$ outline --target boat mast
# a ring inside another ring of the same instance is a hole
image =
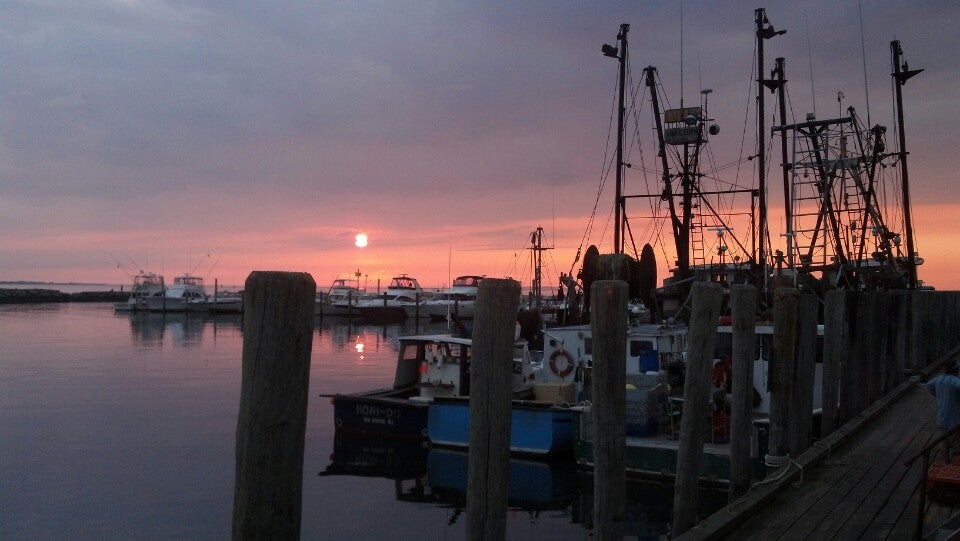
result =
[[[620,30],[617,36],[619,47],[614,47],[606,44],[602,45],[602,53],[606,56],[618,59],[619,65],[618,88],[618,123],[616,157],[615,215],[614,246],[614,253],[623,253],[623,245],[622,234],[625,210],[622,192],[623,186],[623,143],[625,108],[625,85],[627,46],[627,34],[631,25],[625,23],[620,25]]]
[[[686,278],[689,270],[689,235],[684,226],[684,221],[678,216],[673,194],[670,169],[667,154],[665,137],[655,79],[656,68],[651,65],[644,69],[646,84],[649,88],[658,143],[658,155],[661,161],[661,165],[664,188],[661,197],[667,202],[671,220],[671,224],[677,255],[678,279]]]
[[[890,43],[893,60],[895,91],[899,144],[898,152],[901,169],[901,181],[907,252],[907,273],[909,289],[916,289],[917,283],[916,263],[910,205],[906,147],[902,100],[902,87],[906,81],[923,70],[910,70],[905,62],[901,66],[902,56],[902,51],[899,40],[895,40]]]
[[[531,254],[533,271],[534,275],[533,277],[531,294],[533,298],[534,305],[536,309],[540,309],[542,304],[542,252],[553,248],[543,246],[543,228],[539,226],[531,235]]]
[[[794,268],[794,250],[793,243],[795,234],[793,221],[790,173],[792,169],[788,155],[787,142],[787,134],[786,130],[781,130],[780,135],[782,162],[782,169],[786,233],[786,244],[787,264],[789,268]],[[776,77],[773,81],[776,85],[779,110],[779,118],[781,125],[786,125],[785,66],[785,60],[782,56],[775,59],[775,67],[771,75]]]
[[[763,274],[763,283],[765,289],[768,263],[765,251],[767,232],[766,175],[766,154],[765,99],[763,91],[765,87],[769,89],[768,80],[764,80],[764,41],[778,35],[784,34],[785,30],[775,31],[768,19],[763,8],[756,8],[755,13],[757,48],[757,91],[758,111],[757,115],[758,129],[758,166],[759,170],[758,183],[759,211],[757,237],[757,261]]]

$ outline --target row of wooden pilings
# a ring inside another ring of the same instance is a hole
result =
[[[823,312],[823,402],[822,435],[827,435],[902,381],[907,371],[921,369],[952,347],[960,308],[960,293],[916,291],[869,293],[830,290],[823,298],[782,287],[774,295],[774,360],[770,365],[770,454],[775,458],[796,456],[810,445],[814,373],[818,347],[818,315]],[[232,539],[299,538],[303,459],[316,283],[308,273],[252,272],[245,283],[242,377],[236,441],[236,469]],[[511,365],[515,321],[520,295],[520,283],[506,279],[485,279],[479,288],[474,321],[471,376],[471,416],[466,521],[468,540],[505,538],[510,435]],[[593,350],[594,494],[594,536],[603,539],[623,539],[626,494],[625,469],[625,370],[627,283],[611,280],[594,282],[591,293]],[[696,283],[692,291],[686,377],[674,501],[674,536],[695,525],[699,470],[707,429],[709,380],[723,293],[717,284]],[[731,499],[750,488],[750,442],[757,293],[753,286],[733,285],[729,300],[733,329],[733,371],[731,421]]]
[[[828,290],[823,297],[786,287],[773,290],[773,349],[768,368],[770,399],[768,455],[764,459],[769,466],[780,467],[807,450],[812,444],[814,385],[818,356],[822,359],[821,380],[822,411],[819,438],[825,438],[905,381],[911,373],[918,373],[955,347],[960,295],[955,292],[911,291],[868,292]],[[687,367],[674,499],[673,534],[678,536],[697,523],[696,499],[699,463],[708,426],[706,403],[713,345],[722,295],[719,285],[700,283],[692,291]],[[729,307],[733,331],[732,341],[731,458],[729,496],[732,502],[751,487],[750,444],[752,425],[753,362],[756,356],[757,290],[751,285],[733,285],[730,289]],[[823,320],[822,339],[817,325]]]
[[[301,524],[303,461],[316,283],[308,273],[252,272],[245,282],[242,377],[236,441],[236,462],[232,536],[234,540],[299,539]],[[512,355],[517,312],[520,296],[520,284],[514,280],[485,279],[479,287],[472,340],[470,445],[466,518],[467,539],[504,539],[506,526],[511,407]]]

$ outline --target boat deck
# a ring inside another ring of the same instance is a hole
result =
[[[922,461],[918,460],[906,467],[904,463],[937,437],[935,398],[916,385],[907,384],[901,394],[880,407],[876,416],[862,425],[855,433],[843,439],[819,462],[801,472],[797,481],[783,484],[777,491],[755,486],[749,493],[688,532],[679,539],[707,539],[724,537],[746,539],[913,539],[917,527]],[[928,492],[924,521],[924,531],[931,531],[958,511],[953,505],[932,501]],[[804,462],[804,454],[797,460]]]

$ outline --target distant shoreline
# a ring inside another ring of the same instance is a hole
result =
[[[66,293],[59,290],[36,288],[0,288],[0,304],[21,304],[44,303],[75,302],[121,302],[126,300],[130,297],[130,292],[114,291],[86,291]]]

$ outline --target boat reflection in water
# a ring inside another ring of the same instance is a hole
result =
[[[462,511],[466,497],[468,458],[466,452],[450,449],[431,448],[427,440],[376,437],[336,430],[331,462],[320,476],[347,475],[388,478],[396,481],[396,498],[401,501],[428,502]],[[508,505],[510,509],[535,511],[552,510],[568,510],[576,498],[576,470],[574,461],[550,462],[511,457],[508,480]]]
[[[141,310],[137,311],[116,312],[115,317],[128,319],[134,344],[147,347],[161,347],[167,338],[173,345],[187,348],[199,346],[204,334],[204,328],[212,327],[214,339],[219,332],[240,333],[242,326],[242,315],[233,313],[187,312],[150,312]]]
[[[393,479],[396,501],[427,503],[452,509],[448,524],[457,523],[465,509],[468,462],[468,454],[458,450],[430,447],[426,441],[400,438],[372,437],[336,430],[330,463],[319,476],[345,475]],[[511,513],[524,512],[531,520],[540,517],[547,511],[552,518],[560,517],[568,524],[580,525],[585,534],[593,528],[593,476],[590,471],[579,469],[573,459],[543,461],[526,458],[511,457],[508,478],[508,508]],[[669,533],[672,520],[673,483],[627,478],[625,528],[628,535],[656,539]],[[726,505],[726,489],[701,489],[698,507],[705,515],[711,513]]]

